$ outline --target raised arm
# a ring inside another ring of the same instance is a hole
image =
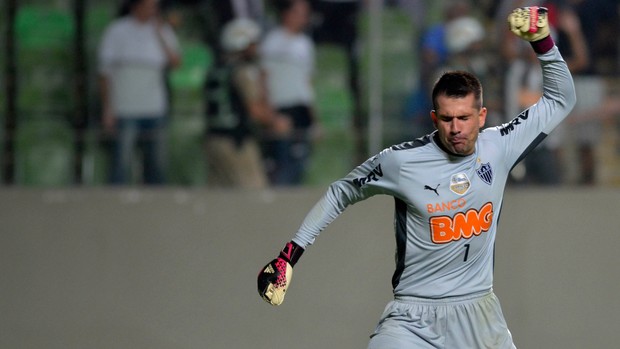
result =
[[[529,42],[536,53],[542,68],[543,80],[543,93],[541,98],[533,105],[522,112],[511,121],[497,128],[500,137],[504,138],[506,146],[506,155],[507,163],[510,167],[521,160],[524,156],[547,136],[569,113],[573,108],[576,102],[576,96],[572,77],[566,63],[554,43],[549,30],[546,8],[526,7],[517,9],[511,13],[508,19],[510,30],[519,37]]]

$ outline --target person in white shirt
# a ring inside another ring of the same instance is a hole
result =
[[[311,151],[311,130],[316,124],[313,107],[315,99],[312,77],[315,67],[315,46],[313,41],[304,31],[308,23],[310,15],[310,6],[307,0],[275,1],[276,9],[280,23],[266,34],[260,49],[262,63],[267,75],[267,85],[271,104],[281,113],[290,116],[294,129],[293,136],[288,138],[278,138],[266,139],[263,146],[265,154],[267,170],[272,185],[298,185],[302,183]]]
[[[102,120],[104,131],[114,135],[114,146],[110,181],[114,184],[128,184],[132,176],[130,172],[133,162],[134,148],[138,142],[143,145],[142,150],[144,157],[144,184],[163,184],[165,180],[165,129],[168,107],[168,93],[165,82],[166,70],[180,65],[179,43],[171,27],[158,17],[158,0],[130,0],[125,3],[120,16],[107,27],[101,41],[98,54],[99,62],[100,88],[102,103]]]
[[[205,87],[207,126],[205,144],[208,167],[208,184],[213,187],[220,187],[254,189],[264,189],[268,183],[267,176],[264,168],[258,140],[260,134],[268,134],[283,136],[290,132],[290,119],[276,112],[268,102],[266,91],[265,76],[258,62],[258,43],[260,39],[261,29],[258,23],[247,18],[237,18],[228,22],[222,29],[221,44],[223,55],[220,60],[222,64],[214,64],[208,73]]]

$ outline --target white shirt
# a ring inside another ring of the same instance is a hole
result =
[[[129,16],[115,20],[105,31],[99,49],[99,72],[109,78],[110,84],[110,95],[112,108],[117,116],[129,118],[148,116],[163,116],[167,109],[167,93],[164,78],[164,70],[168,62],[166,55],[157,36],[156,20],[142,23]],[[163,26],[162,34],[169,48],[178,52],[179,45],[173,30],[168,26]]]
[[[315,97],[312,85],[312,75],[314,71],[315,59],[315,47],[311,39],[304,33],[293,34],[281,28],[275,28],[266,35],[260,49],[262,64],[267,74],[267,85],[271,103],[278,108],[299,105],[308,105],[313,103]]]

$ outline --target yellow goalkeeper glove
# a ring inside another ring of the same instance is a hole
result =
[[[550,30],[548,20],[548,10],[544,7],[533,6],[531,7],[524,7],[515,9],[508,17],[509,28],[514,34],[527,41],[532,42],[540,41],[550,35]]]

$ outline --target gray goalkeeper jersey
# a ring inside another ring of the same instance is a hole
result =
[[[434,298],[460,296],[491,290],[493,279],[494,242],[506,183],[510,170],[553,129],[567,116],[576,101],[573,82],[566,64],[555,46],[550,52],[538,56],[543,69],[543,96],[539,101],[506,124],[482,130],[475,145],[475,153],[468,156],[456,156],[448,154],[440,148],[434,133],[413,141],[400,144],[385,149],[356,168],[345,177],[331,184],[325,194],[307,215],[293,239],[296,243],[305,248],[336,218],[350,205],[378,194],[391,195],[395,202],[396,267],[392,281],[395,295]]]

